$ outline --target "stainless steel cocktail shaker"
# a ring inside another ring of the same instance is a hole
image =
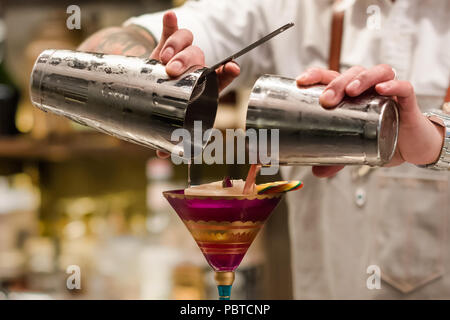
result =
[[[345,97],[343,101],[333,110],[326,110],[319,104],[319,97],[326,86],[321,85],[299,88],[295,80],[271,75],[264,75],[258,79],[252,90],[247,112],[246,129],[279,129],[279,165],[335,165],[364,164],[374,166],[380,166],[389,162],[394,154],[397,142],[399,118],[397,104],[393,99],[381,96],[372,91],[367,92],[356,98]]]
[[[171,141],[172,132],[178,128],[186,128],[193,137],[194,121],[202,121],[202,129],[206,130],[213,127],[218,104],[218,86],[217,77],[214,72],[200,78],[207,68],[195,67],[175,80],[166,74],[164,65],[154,60],[123,56],[80,52],[65,50],[45,50],[38,58],[31,74],[31,99],[33,104],[40,109],[64,116],[82,124],[125,140],[152,148],[165,151],[183,157],[183,145]],[[197,156],[194,152],[201,152],[203,145],[194,147],[195,139],[191,139],[192,157]]]
[[[43,110],[62,115],[80,123],[125,140],[174,154],[187,159],[197,157],[207,142],[202,133],[203,139],[191,139],[182,143],[171,140],[174,129],[185,128],[194,138],[194,121],[201,121],[203,131],[213,127],[218,104],[218,83],[216,74],[203,67],[195,67],[175,80],[165,73],[165,66],[158,61],[140,58],[63,50],[46,50],[37,59],[31,75],[31,99],[33,104]],[[396,103],[393,99],[368,92],[357,98],[345,98],[334,110],[326,110],[319,105],[319,97],[325,86],[297,87],[295,80],[277,76],[265,75],[258,79],[253,88],[248,107],[246,123],[246,129],[279,129],[279,135],[277,161],[282,165],[366,164],[376,166],[388,163],[394,154],[398,133],[398,112]],[[186,146],[191,148],[190,156],[184,153]]]

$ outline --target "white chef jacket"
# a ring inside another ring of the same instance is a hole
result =
[[[405,164],[399,167],[376,169],[364,174],[360,167],[347,167],[334,178],[320,179],[313,177],[309,167],[285,167],[283,173],[287,179],[302,179],[306,185],[302,191],[288,194],[294,298],[450,298],[450,246],[446,241],[450,223],[450,185],[448,172],[439,173]],[[180,28],[187,28],[194,33],[194,43],[204,51],[207,65],[212,65],[287,22],[295,22],[294,27],[240,58],[241,75],[229,88],[251,85],[258,76],[266,72],[294,78],[309,67],[327,67],[332,9],[330,0],[194,0],[175,10]],[[395,0],[360,0],[344,2],[345,15],[341,62],[342,71],[354,65],[361,65],[368,68],[381,63],[393,65],[399,79],[410,81],[413,85],[422,110],[441,107],[450,79],[450,1],[434,0]],[[135,24],[146,28],[158,39],[162,30],[162,12],[131,18],[125,24]],[[368,289],[366,283],[369,264],[381,267],[382,289]]]

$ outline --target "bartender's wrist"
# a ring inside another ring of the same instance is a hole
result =
[[[446,113],[441,110],[433,110],[424,114],[428,119],[434,126],[436,139],[435,141],[440,147],[439,155],[437,157],[436,161],[426,165],[419,167],[423,167],[438,170],[450,170],[450,115]]]
[[[441,155],[443,146],[444,146],[445,132],[445,127],[443,127],[432,121],[431,121],[434,126],[436,130],[437,134],[435,135],[436,143],[440,147],[432,151],[433,157],[434,160],[430,163],[426,165],[431,165],[437,162],[439,159]]]

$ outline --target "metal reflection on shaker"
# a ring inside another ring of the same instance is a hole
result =
[[[165,71],[165,67],[159,61],[134,57],[81,52],[66,50],[46,50],[39,55],[31,75],[31,100],[34,105],[43,110],[67,117],[74,121],[127,141],[170,153],[183,157],[183,145],[170,140],[173,129],[184,128],[194,135],[194,121],[201,121],[205,130],[213,127],[218,105],[218,82],[216,73],[209,73],[204,80],[198,81],[207,68],[198,66],[192,68],[183,75],[175,79],[170,78]],[[205,145],[195,146],[195,141],[191,141],[192,157],[197,156]]]
[[[247,112],[246,129],[279,129],[279,165],[363,165],[380,166],[389,162],[395,152],[397,141],[399,120],[397,103],[391,98],[378,95],[373,91],[369,91],[356,98],[345,97],[341,103],[333,110],[324,109],[319,102],[319,98],[325,87],[321,85],[305,87],[298,87],[295,80],[271,75],[264,75],[258,79],[252,90]]]

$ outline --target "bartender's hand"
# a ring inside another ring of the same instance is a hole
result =
[[[205,62],[204,55],[201,49],[193,45],[193,34],[187,29],[178,29],[177,18],[174,12],[167,12],[163,18],[163,29],[160,42],[155,47],[155,43],[151,34],[144,29],[140,27],[132,25],[125,27],[114,27],[103,29],[92,35],[80,44],[77,50],[84,51],[134,56],[145,58],[149,57],[160,61],[166,65],[166,71],[169,76],[174,77],[180,76],[191,67],[197,65],[204,66]],[[219,90],[223,90],[227,86],[240,74],[240,67],[234,62],[229,62],[224,66],[216,70],[219,81]],[[157,154],[162,157],[168,157],[168,155],[158,151]]]
[[[194,37],[191,31],[184,29],[178,29],[177,18],[174,12],[167,12],[163,18],[163,29],[160,42],[150,55],[150,58],[158,60],[166,65],[166,71],[169,76],[176,77],[181,75],[191,67],[196,65],[205,66],[205,61],[203,52],[200,48],[193,45],[193,41]],[[234,62],[230,62],[216,70],[219,81],[219,90],[221,91],[233,81],[240,73],[240,67]]]
[[[143,28],[138,26],[132,25],[125,27],[112,27],[103,29],[95,33],[82,42],[77,49],[81,51],[133,56],[156,59],[166,65],[166,71],[169,76],[176,77],[182,74],[191,67],[195,65],[205,66],[204,55],[200,48],[192,45],[193,41],[193,34],[187,29],[178,29],[177,18],[174,12],[167,12],[163,17],[163,29],[160,42],[156,45],[153,36]],[[233,79],[239,75],[240,69],[238,65],[234,62],[230,62],[216,71],[219,79],[219,89],[221,90],[231,83]]]
[[[393,69],[388,65],[382,64],[369,69],[358,66],[353,67],[341,74],[337,72],[318,68],[309,69],[297,78],[298,86],[317,84],[326,84],[327,86],[320,98],[320,102],[324,108],[333,108],[340,103],[345,95],[353,97],[360,95],[366,90],[372,87],[381,95],[394,97],[399,105],[399,116],[400,120],[398,142],[396,150],[392,160],[387,166],[395,166],[407,162],[418,165],[435,163],[439,157],[444,139],[444,133],[441,127],[437,126],[422,114],[417,103],[413,87],[410,82],[394,80],[395,76]],[[314,166],[312,170],[317,177],[329,177],[335,175],[344,166]]]
[[[167,12],[163,18],[163,29],[160,41],[158,45],[153,51],[150,57],[158,60],[166,65],[166,71],[169,76],[176,77],[181,75],[191,67],[197,65],[205,66],[204,54],[200,48],[193,45],[193,34],[187,29],[178,29],[177,18],[174,12]],[[219,92],[227,86],[240,74],[240,68],[235,62],[230,62],[216,70],[219,82]],[[169,154],[157,150],[158,157],[169,158]]]

